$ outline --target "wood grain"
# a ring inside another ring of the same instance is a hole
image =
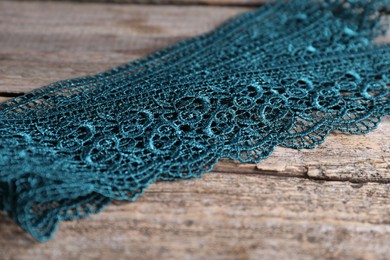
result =
[[[97,73],[140,57],[174,42],[211,30],[231,17],[247,10],[248,8],[181,6],[106,5],[102,4],[57,3],[49,2],[0,2],[0,76],[0,92],[23,93],[54,81]]]
[[[292,256],[296,259],[385,259],[390,252],[388,245],[390,233],[389,185],[374,183],[354,184],[349,182],[312,180],[305,178],[283,178],[276,176],[267,176],[260,173],[221,173],[213,172],[195,180],[153,184],[147,192],[136,202],[110,206],[102,213],[91,217],[85,220],[62,223],[59,232],[53,240],[45,244],[36,244],[3,216],[1,220],[0,247],[4,256],[10,257],[17,255],[19,259],[124,259],[128,257],[133,259],[288,259]]]
[[[390,253],[388,242],[390,238],[390,121],[387,117],[378,129],[369,134],[356,136],[333,133],[326,142],[314,150],[295,150],[278,147],[271,157],[258,164],[241,164],[226,160],[221,161],[212,173],[206,174],[200,179],[153,184],[135,203],[116,203],[107,207],[104,212],[83,220],[62,223],[54,239],[44,244],[37,244],[6,216],[0,213],[0,259],[251,259],[386,259]],[[234,7],[114,5],[48,2],[0,2],[0,93],[23,93],[57,80],[95,73],[141,56],[178,40],[210,30],[228,18],[249,9]],[[10,98],[0,95],[0,102]]]

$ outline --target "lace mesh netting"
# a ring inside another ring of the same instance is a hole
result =
[[[233,19],[212,32],[180,42],[135,61],[96,75],[56,82],[4,103],[0,104],[0,209],[4,210],[24,229],[39,241],[50,239],[59,221],[82,218],[98,212],[112,200],[135,200],[150,183],[161,180],[174,180],[198,177],[211,170],[221,157],[246,162],[257,162],[269,156],[276,146],[296,148],[312,148],[321,143],[332,129],[354,134],[366,133],[375,128],[383,116],[389,114],[390,46],[372,41],[385,32],[383,14],[388,11],[389,1],[319,1],[292,0],[273,2]]]

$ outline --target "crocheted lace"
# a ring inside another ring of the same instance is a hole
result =
[[[389,114],[390,45],[373,42],[375,38],[384,33],[383,15],[390,5],[388,0],[373,1],[331,0],[323,2],[302,0],[275,1],[231,20],[212,32],[174,44],[145,57],[96,75],[56,82],[4,103],[0,104],[0,209],[5,211],[24,229],[39,241],[50,239],[60,221],[82,218],[98,212],[113,200],[135,200],[152,182],[200,177],[204,172],[209,172],[220,158],[256,163],[269,156],[276,146],[296,148],[315,148],[333,130],[356,134],[367,133],[376,127],[383,116]]]

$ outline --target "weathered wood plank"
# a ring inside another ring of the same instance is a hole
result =
[[[0,75],[0,92],[23,93],[54,81],[97,73],[140,57],[169,44],[210,30],[233,16],[248,10],[248,8],[183,6],[160,6],[87,4],[40,2],[0,2]]]
[[[346,181],[358,183],[370,182],[385,183],[390,183],[390,118],[386,117],[376,130],[366,135],[351,135],[339,133],[334,133],[322,144],[313,150],[308,149],[298,150],[278,147],[270,157],[256,165],[252,164],[242,164],[226,160],[222,163],[218,164],[215,170],[221,172],[226,172],[259,173],[278,176],[308,178],[312,179],[338,181]]]
[[[390,252],[388,245],[390,237],[389,177],[390,171],[390,121],[387,117],[378,129],[367,135],[353,136],[338,134],[331,135],[324,144],[313,150],[297,150],[278,148],[271,157],[258,164],[240,164],[228,161],[219,162],[213,173],[204,175],[201,179],[153,184],[147,192],[134,203],[120,203],[110,206],[102,213],[84,220],[62,223],[57,236],[46,244],[37,244],[6,217],[0,214],[0,259],[73,259],[77,258],[90,259],[102,258],[135,259],[161,258],[166,259],[222,259],[297,258],[302,259],[325,258],[363,258],[368,259],[387,258]],[[243,12],[248,8],[155,6],[32,2],[0,2],[0,93],[22,93],[57,80],[95,73],[138,57],[172,42],[207,31],[234,15]],[[10,97],[0,97],[1,101]]]
[[[0,93],[24,93],[55,81],[97,73],[140,57],[174,42],[209,31],[232,17],[251,9],[240,7],[171,6],[118,5],[73,3],[65,2],[0,2],[0,66]],[[390,35],[381,41],[390,39]]]
[[[390,253],[388,242],[390,238],[390,210],[388,203],[390,198],[389,185],[370,183],[360,185],[336,181],[328,182],[311,180],[303,178],[283,178],[258,174],[211,173],[204,175],[202,179],[153,184],[147,192],[136,202],[110,206],[102,213],[84,220],[62,223],[57,236],[46,244],[36,244],[3,216],[0,221],[0,253],[7,259],[41,259],[186,259],[291,259],[358,259],[385,259]]]

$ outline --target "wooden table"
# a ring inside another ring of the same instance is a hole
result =
[[[361,258],[366,259],[387,258],[390,254],[390,121],[387,117],[379,128],[368,135],[354,136],[343,134],[332,134],[324,144],[313,150],[297,150],[278,148],[271,157],[257,165],[221,161],[212,173],[206,174],[200,179],[153,184],[135,203],[116,203],[107,207],[103,213],[82,220],[61,223],[55,238],[44,244],[39,244],[26,234],[4,214],[0,213],[0,259],[222,259],[297,258],[301,259],[324,258]],[[139,57],[173,42],[210,30],[228,18],[246,11],[260,1],[248,0],[176,0],[154,1],[165,5],[148,5],[130,4],[131,0],[116,0],[123,4],[60,2],[0,2],[0,101],[5,100],[57,80],[96,73]]]

